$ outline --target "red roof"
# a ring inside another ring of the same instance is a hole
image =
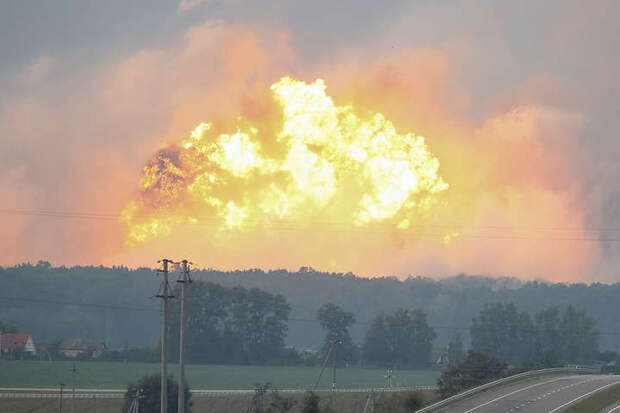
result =
[[[4,350],[5,349],[16,349],[21,350],[25,347],[27,342],[30,337],[30,334],[20,334],[2,333],[0,336],[1,341],[0,348]]]

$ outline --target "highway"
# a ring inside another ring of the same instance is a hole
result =
[[[589,396],[612,385],[620,382],[620,376],[600,375],[571,375],[569,376],[546,376],[520,381],[516,383],[506,385],[477,394],[469,398],[452,404],[437,411],[447,413],[559,413],[578,401],[583,400]],[[614,412],[620,413],[620,408]]]

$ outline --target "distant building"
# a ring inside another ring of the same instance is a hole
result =
[[[28,334],[0,333],[0,357],[13,359],[17,355],[23,356],[24,353],[29,353],[32,355],[36,355],[36,349],[32,337]]]
[[[67,358],[99,358],[103,354],[105,349],[103,345],[92,340],[78,339],[73,340],[66,340],[61,342],[59,351]]]

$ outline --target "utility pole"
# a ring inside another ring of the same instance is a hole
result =
[[[390,368],[388,368],[387,371],[387,375],[385,376],[387,379],[387,384],[389,389],[393,388],[392,387],[393,370]]]
[[[338,339],[337,338],[334,342],[333,347],[333,358],[332,360],[333,364],[332,385],[332,390],[333,392],[336,388],[336,372],[337,356],[336,358],[337,352],[337,345],[342,343],[342,341]]]
[[[185,258],[182,262],[182,269],[181,274],[177,282],[181,283],[180,294],[180,328],[179,351],[179,367],[180,371],[179,375],[178,392],[178,413],[184,413],[185,397],[185,382],[184,359],[184,309],[185,289],[185,285],[192,282],[190,275],[189,266],[190,263]]]
[[[139,413],[140,411],[140,399],[144,397],[143,394],[143,390],[141,389],[137,389],[135,394],[133,398],[132,404],[130,406],[128,413]]]
[[[157,270],[164,274],[164,278],[162,282],[161,293],[156,296],[162,299],[162,321],[161,344],[161,396],[160,400],[161,406],[160,413],[167,413],[167,332],[168,310],[168,300],[173,297],[170,291],[170,287],[168,281],[168,263],[175,263],[171,260],[165,258],[160,261],[163,265],[163,270]]]
[[[109,349],[109,343],[110,321],[110,311],[109,307],[105,307],[104,312],[104,328],[103,341],[105,349]]]
[[[60,389],[59,406],[59,413],[62,413],[62,409],[63,393],[64,384],[62,383],[60,383]]]
[[[72,409],[72,413],[75,413],[75,391],[76,377],[76,373],[80,370],[75,368],[75,363],[73,363],[72,370]]]
[[[140,413],[140,399],[144,398],[143,391],[142,389],[138,390],[137,390],[136,394],[135,413]]]
[[[375,394],[374,387],[371,391],[372,411],[370,412],[375,413],[376,400],[376,396]]]

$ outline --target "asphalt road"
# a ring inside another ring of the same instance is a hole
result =
[[[602,389],[620,382],[620,376],[600,375],[574,375],[570,376],[552,377],[548,376],[531,379],[489,390],[444,408],[439,411],[448,413],[558,413],[569,407],[573,403],[584,399]],[[613,413],[620,412],[620,408]]]

